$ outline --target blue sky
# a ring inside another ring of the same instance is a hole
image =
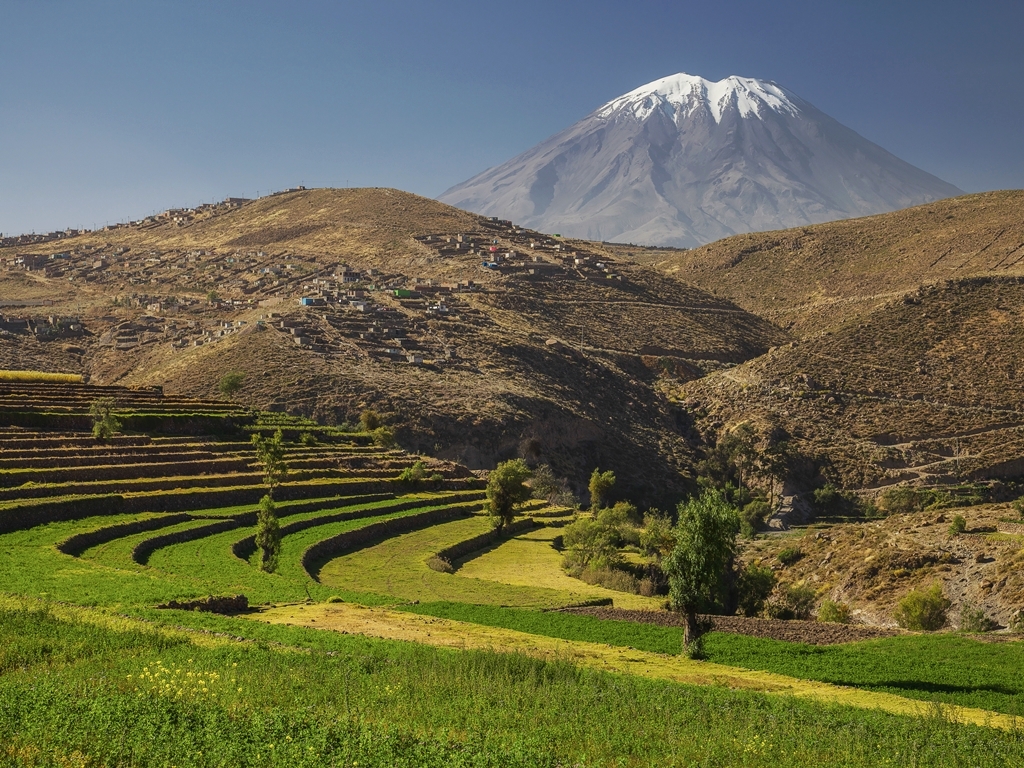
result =
[[[517,154],[584,116],[605,101],[656,78],[682,71],[716,80],[732,74],[775,80],[894,154],[968,191],[1024,187],[1024,44],[1024,3],[980,0],[973,3],[857,0],[746,2],[519,0],[515,2],[405,0],[290,2],[0,0],[0,233],[99,225],[178,206],[295,186],[391,186],[430,196]]]

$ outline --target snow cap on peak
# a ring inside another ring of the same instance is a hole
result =
[[[723,112],[729,104],[734,103],[741,117],[760,116],[762,107],[796,116],[801,111],[799,105],[800,99],[773,82],[735,76],[731,76],[717,82],[708,81],[698,76],[678,73],[644,85],[607,103],[597,110],[597,116],[606,117],[625,108],[630,110],[637,119],[643,120],[659,108],[668,108],[670,114],[687,117],[702,106],[706,106],[716,122],[720,122]]]

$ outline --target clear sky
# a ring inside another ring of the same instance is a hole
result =
[[[231,196],[250,196],[291,186],[390,186],[431,197],[565,128],[611,98],[658,78],[681,71],[716,80],[732,74],[774,80],[894,154],[968,191],[1024,187],[1024,3],[999,0],[776,0],[772,2],[659,0],[464,0],[115,1],[65,0],[0,0],[0,231],[4,234],[98,225]]]

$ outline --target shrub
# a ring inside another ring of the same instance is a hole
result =
[[[396,442],[394,434],[391,429],[385,426],[380,426],[375,429],[370,431],[370,434],[373,442],[376,446],[387,449],[394,447]]]
[[[777,558],[779,562],[785,566],[791,565],[795,563],[803,557],[802,551],[796,547],[786,547],[778,553]]]
[[[1012,504],[1013,509],[1015,510],[1020,517],[1024,518],[1024,496],[1015,500]]]
[[[377,412],[372,409],[365,409],[360,415],[360,424],[364,432],[372,433],[383,426],[383,421]]]
[[[612,567],[606,566],[598,568],[585,568],[580,574],[579,578],[586,583],[600,586],[617,591],[640,595],[640,582],[631,573]]]
[[[646,597],[653,597],[659,595],[658,585],[652,578],[644,578],[639,581],[638,590],[639,594]]]
[[[675,538],[669,517],[658,510],[650,510],[644,515],[643,527],[639,533],[638,544],[642,553],[648,556],[662,557],[668,554],[675,546]]]
[[[787,606],[792,613],[793,619],[805,620],[810,619],[814,605],[815,597],[815,592],[810,586],[802,585],[792,585],[786,590],[785,597],[785,601]]]
[[[776,584],[776,577],[770,568],[752,564],[742,570],[737,581],[737,609],[745,616],[752,617],[758,615],[762,610],[768,598],[771,594]]]
[[[426,564],[430,569],[438,572],[451,574],[455,572],[455,570],[451,562],[439,556],[435,555],[427,560]]]
[[[740,528],[741,534],[746,538],[754,538],[757,532],[771,512],[771,506],[765,501],[757,499],[747,503],[742,509],[740,513]]]
[[[814,505],[818,511],[825,513],[833,511],[839,504],[842,497],[838,489],[833,484],[827,484],[813,492]]]
[[[312,446],[318,444],[318,440],[316,436],[312,431],[306,431],[302,433],[300,439],[300,443],[305,446]]]
[[[423,480],[426,474],[424,463],[420,459],[410,466],[402,470],[397,479],[401,482],[407,483],[411,483]]]
[[[910,592],[900,601],[894,614],[894,618],[901,627],[912,630],[933,631],[940,629],[947,624],[947,612],[951,605],[950,601],[944,596],[940,585],[936,584],[927,590],[915,590]]]
[[[234,371],[228,373],[221,377],[218,385],[218,389],[221,394],[226,397],[230,397],[241,389],[245,379],[245,373],[238,371]]]
[[[325,602],[335,604],[338,603],[345,603],[344,599],[339,596],[335,595],[329,597]]]
[[[963,533],[967,530],[966,519],[961,515],[955,515],[949,528],[949,533],[952,537]]]
[[[566,552],[562,565],[568,569],[607,566],[617,561],[618,555],[616,546],[617,532],[612,528],[602,525],[590,517],[583,517],[566,527],[562,536],[562,542]]]
[[[94,439],[101,441],[107,440],[120,431],[122,424],[113,412],[116,405],[115,398],[100,398],[92,402],[90,409],[90,415],[93,420],[92,434]]]
[[[850,610],[849,606],[843,603],[826,599],[821,604],[818,610],[817,618],[819,622],[847,624],[850,620]]]
[[[959,624],[960,631],[968,633],[983,633],[992,631],[998,628],[998,624],[986,615],[982,609],[976,607],[969,603],[965,603],[961,608]]]
[[[440,472],[432,473],[428,479],[432,482],[436,483],[440,483],[444,481],[444,477]]]

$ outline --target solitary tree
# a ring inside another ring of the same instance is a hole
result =
[[[282,432],[279,428],[272,438],[265,438],[260,433],[253,434],[252,441],[258,460],[262,466],[264,473],[264,482],[269,490],[268,494],[271,498],[275,489],[287,474],[288,470],[284,457],[284,449]]]
[[[730,570],[734,559],[739,522],[735,511],[718,492],[708,491],[678,507],[679,518],[675,530],[676,546],[664,561],[663,568],[669,580],[671,606],[684,614],[683,651],[691,658],[703,658],[703,636],[709,629],[707,622],[700,620],[698,614],[712,610],[724,600],[726,593],[726,575]]]
[[[277,567],[281,544],[281,533],[276,511],[276,507],[270,495],[266,494],[261,500],[257,511],[257,529],[254,541],[261,552],[261,567],[266,573],[274,572]]]
[[[226,374],[220,379],[218,387],[221,394],[229,398],[240,390],[245,380],[245,374],[238,371],[234,371]]]
[[[93,419],[93,428],[92,433],[95,440],[106,441],[121,429],[121,421],[113,414],[117,401],[113,398],[100,398],[92,402],[90,409],[90,414]]]
[[[490,474],[486,491],[486,507],[495,529],[500,531],[515,518],[515,507],[531,498],[531,489],[523,483],[531,476],[531,470],[521,458],[500,463]]]
[[[603,473],[596,467],[591,476],[589,483],[589,490],[591,497],[591,509],[595,512],[602,508],[609,492],[616,482],[616,478],[613,472],[609,470]]]
[[[287,474],[288,470],[284,457],[283,433],[279,428],[272,438],[266,438],[257,433],[252,436],[252,443],[264,473],[264,482],[268,489],[268,493],[260,501],[257,513],[257,528],[255,542],[261,553],[261,568],[268,573],[276,570],[281,542],[281,534],[272,493]]]

